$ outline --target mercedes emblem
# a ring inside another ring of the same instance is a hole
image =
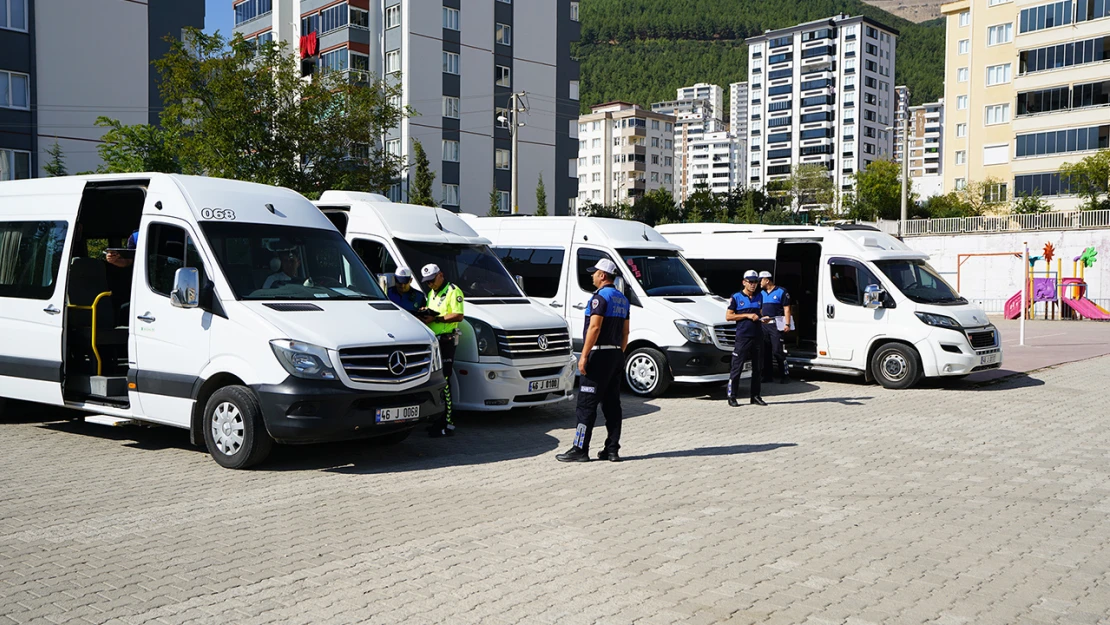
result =
[[[407,356],[401,351],[394,351],[389,357],[388,364],[390,372],[395,376],[399,376],[404,373],[407,367]]]
[[[548,339],[546,335],[540,334],[537,340],[537,345],[540,350],[548,350]]]

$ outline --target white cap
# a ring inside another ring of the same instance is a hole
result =
[[[606,258],[602,258],[593,266],[588,269],[591,273],[600,270],[610,275],[614,275],[618,274],[618,269],[616,264],[611,260]]]
[[[398,267],[394,273],[395,277],[399,280],[411,280],[412,276],[412,273],[410,269],[406,267]]]
[[[758,275],[759,278],[766,278],[773,279],[773,276],[771,272],[767,271],[761,271]]]
[[[428,282],[433,280],[441,271],[437,264],[429,263],[422,268],[421,272],[422,278],[422,282]]]
[[[743,280],[759,280],[759,274],[753,270],[749,270],[744,273]]]

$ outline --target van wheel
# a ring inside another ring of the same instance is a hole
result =
[[[872,375],[884,388],[893,389],[902,389],[909,388],[917,382],[921,374],[921,367],[918,356],[915,350],[905,345],[898,343],[887,343],[880,346],[873,354],[870,366]]]
[[[633,351],[627,358],[625,364],[625,374],[626,382],[633,393],[639,396],[655,398],[661,396],[669,387],[673,380],[664,354],[658,350],[646,347],[642,347]]]
[[[373,438],[371,441],[374,445],[381,446],[390,446],[398,444],[407,439],[413,430],[411,429],[391,433],[386,435]]]
[[[242,386],[229,386],[217,390],[210,398],[206,405],[203,424],[205,441],[209,453],[217,463],[226,468],[241,469],[255,465],[265,459],[271,451],[273,443],[265,429],[260,404],[251,390]]]

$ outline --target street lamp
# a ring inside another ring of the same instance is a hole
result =
[[[909,164],[909,122],[911,113],[925,107],[917,106],[908,108],[903,120],[901,132],[902,142],[902,166],[900,190],[900,216],[898,230],[899,237],[903,237],[905,233],[905,223],[907,219],[908,212]],[[889,132],[896,130],[896,126],[888,126],[884,129]]]

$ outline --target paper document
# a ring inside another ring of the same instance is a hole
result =
[[[775,316],[774,319],[776,326],[779,331],[785,331],[786,329],[785,316]],[[795,319],[791,318],[790,323],[789,330],[794,330],[795,328],[794,320]]]

